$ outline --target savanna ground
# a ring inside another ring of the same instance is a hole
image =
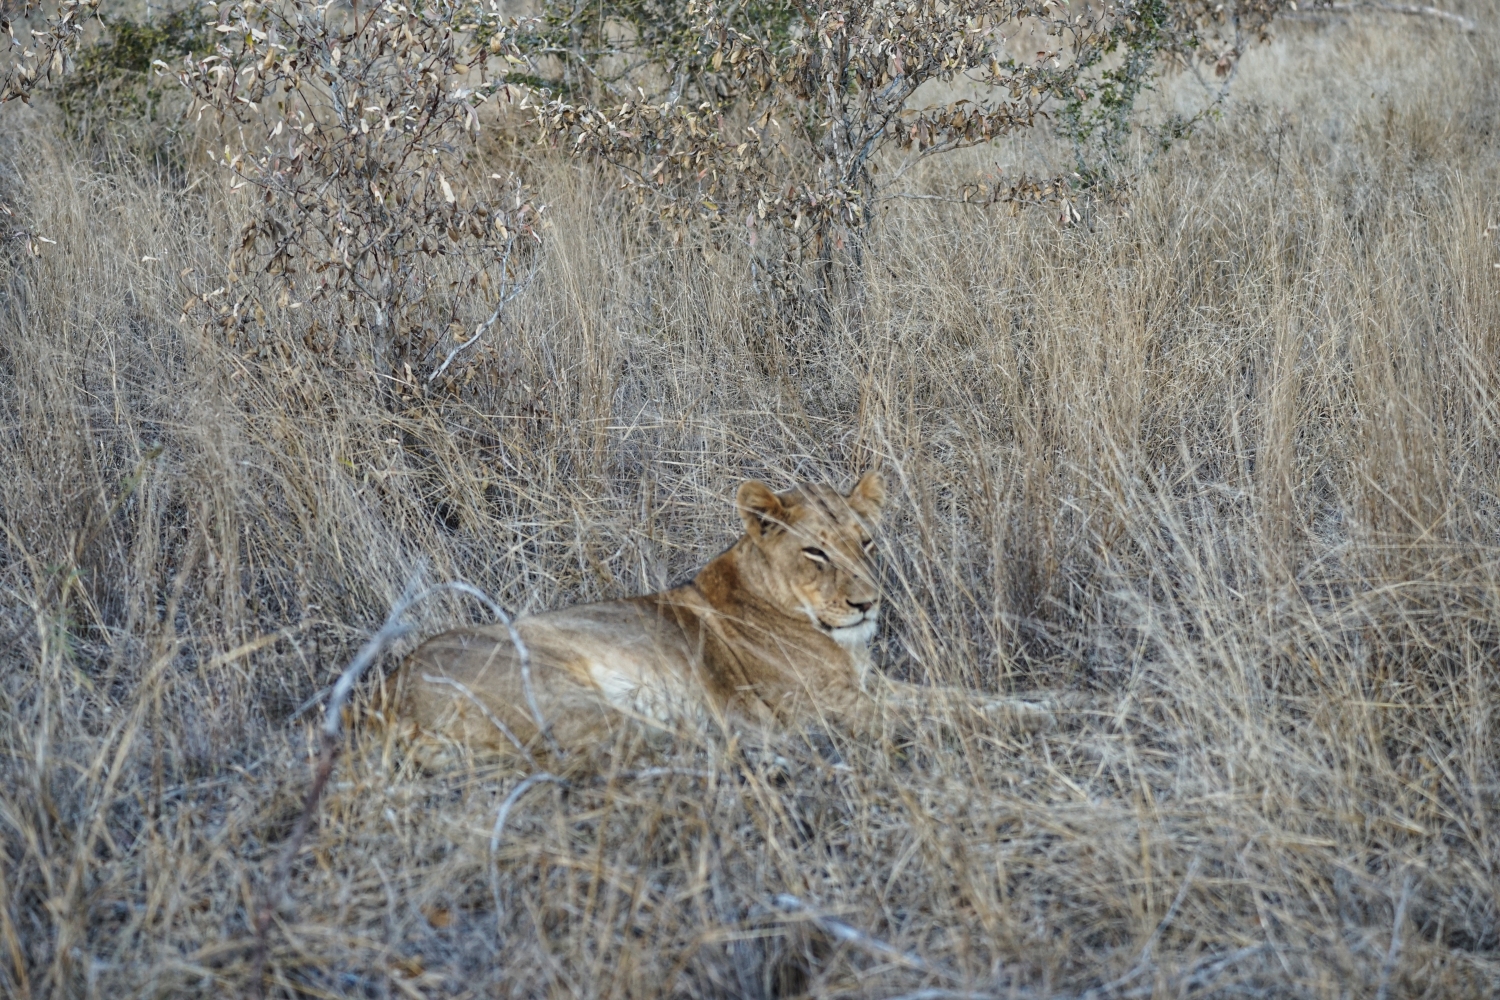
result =
[[[768,310],[748,254],[700,252],[642,232],[608,180],[565,160],[535,161],[551,219],[538,276],[491,338],[494,378],[457,399],[325,367],[277,340],[232,345],[178,314],[224,270],[240,204],[211,164],[164,171],[72,138],[46,108],[6,107],[0,137],[2,195],[56,244],[9,248],[0,295],[0,992],[13,996],[225,996],[253,990],[253,912],[307,788],[319,696],[413,575],[468,581],[520,613],[656,588],[684,574],[734,537],[733,490],[743,477],[849,481],[878,461],[894,487],[882,550],[888,605],[876,656],[900,677],[996,690],[1071,689],[1091,703],[1042,735],[986,729],[973,718],[900,720],[881,742],[811,732],[749,758],[722,732],[598,748],[595,776],[529,790],[492,848],[497,809],[526,773],[484,761],[441,775],[413,770],[374,722],[358,723],[279,907],[264,968],[269,993],[294,996],[1483,997],[1500,992],[1500,758],[1495,721],[1500,622],[1500,19],[1475,1],[1479,31],[1377,14],[1288,22],[1244,63],[1225,117],[1139,173],[1126,200],[1061,226],[1055,208],[1007,212],[893,198],[875,228],[862,326],[810,334]],[[1034,138],[937,162],[907,189],[1053,154]],[[418,609],[423,632],[488,614],[456,597]],[[839,919],[897,950],[840,940],[823,917]]]

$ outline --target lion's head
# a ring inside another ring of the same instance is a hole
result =
[[[826,485],[802,484],[779,495],[757,480],[743,483],[737,492],[737,504],[746,528],[740,571],[743,584],[790,616],[806,616],[814,626],[844,646],[863,645],[874,635],[880,600],[874,564],[874,536],[885,497],[884,481],[878,472],[866,474],[846,497]]]

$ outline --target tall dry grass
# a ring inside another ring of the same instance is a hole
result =
[[[301,996],[1028,996],[1485,997],[1500,989],[1497,697],[1500,335],[1500,76],[1492,11],[1476,37],[1410,19],[1297,24],[1247,62],[1228,118],[1144,172],[1127,206],[1065,229],[1042,213],[1005,217],[924,200],[892,200],[878,228],[861,322],[814,338],[770,307],[748,252],[705,253],[652,241],[604,181],[566,163],[539,162],[554,220],[539,277],[495,339],[494,377],[460,402],[427,398],[372,372],[327,372],[275,337],[233,348],[178,318],[183,299],[214,287],[240,207],[212,173],[157,175],[59,139],[40,111],[5,110],[3,195],[58,244],[7,258],[0,304],[1,562],[0,991],[17,996],[221,996],[251,990],[251,914],[305,790],[316,699],[423,560],[428,579],[463,578],[520,612],[665,586],[732,538],[732,490],[743,477],[837,479],[880,461],[892,477],[895,509],[882,543],[890,610],[877,655],[899,676],[995,689],[1078,689],[1093,705],[1042,736],[989,731],[966,719],[907,719],[874,744],[832,732],[789,735],[772,766],[710,733],[677,744],[600,747],[597,777],[527,791],[491,849],[497,810],[524,774],[479,762],[463,773],[416,773],[375,724],[357,726],[272,930],[270,992]],[[426,631],[482,614],[457,600],[421,610]],[[843,920],[908,957],[839,939],[823,917]],[[987,169],[978,158],[934,170]]]

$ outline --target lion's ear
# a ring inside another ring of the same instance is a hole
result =
[[[872,524],[879,523],[882,508],[886,498],[886,489],[884,477],[880,472],[871,470],[862,477],[846,499],[850,506],[863,518]]]
[[[748,534],[757,540],[784,525],[785,509],[779,497],[764,483],[752,480],[744,482],[738,489],[736,503]]]

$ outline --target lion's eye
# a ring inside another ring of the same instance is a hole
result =
[[[861,544],[864,551],[867,553],[873,552],[875,548],[875,541],[872,537],[864,540]]]
[[[821,549],[814,547],[805,547],[801,551],[806,557],[815,562],[822,565],[826,565],[829,561],[827,554]]]

